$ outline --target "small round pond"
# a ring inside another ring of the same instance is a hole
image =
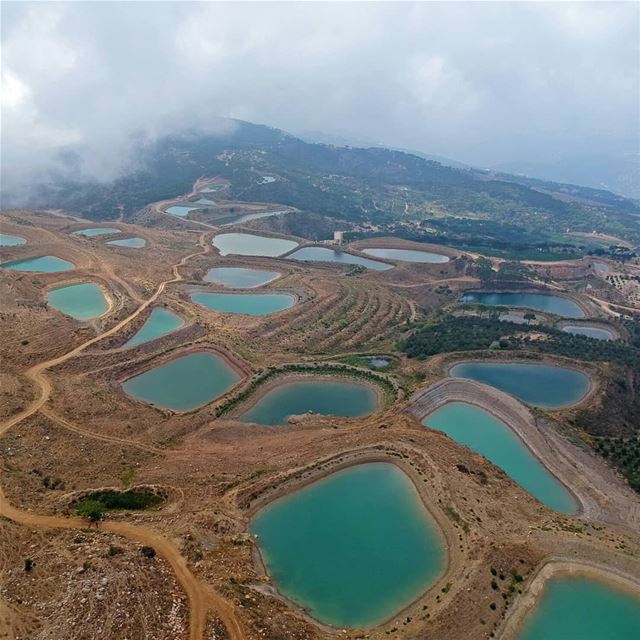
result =
[[[185,217],[192,211],[202,209],[202,207],[189,206],[181,205],[175,205],[167,208],[165,212],[171,215],[181,217]]]
[[[442,535],[424,506],[412,481],[397,466],[387,463],[366,463],[338,471],[270,504],[256,515],[250,525],[250,531],[255,535],[265,567],[282,594],[305,609],[318,621],[339,627],[372,627],[392,617],[417,598],[433,584],[446,566],[446,552]]]
[[[292,307],[296,302],[296,297],[290,294],[257,294],[223,293],[195,292],[190,295],[192,301],[208,309],[224,313],[232,313],[256,316],[269,315]]]
[[[396,249],[372,248],[365,248],[361,251],[366,254],[374,257],[407,262],[424,263],[447,263],[450,259],[448,256],[441,254],[420,250]]]
[[[314,246],[304,247],[287,256],[287,259],[301,261],[324,262],[333,262],[345,264],[358,265],[374,270],[381,271],[392,269],[393,265],[378,261],[360,257],[343,251],[339,251],[331,248]]]
[[[517,292],[470,292],[463,295],[463,302],[473,302],[487,305],[528,308],[571,318],[583,318],[585,315],[581,307],[571,299],[556,295],[535,293]]]
[[[20,246],[26,244],[26,239],[22,237],[8,234],[0,233],[0,247]]]
[[[506,362],[501,363],[477,361],[473,362],[464,362],[451,367],[450,376],[470,379],[493,386],[530,404],[547,408],[562,408],[576,403],[586,395],[590,388],[590,381],[587,375],[577,370],[556,366],[537,364]]]
[[[244,233],[225,233],[214,236],[213,240],[213,244],[219,251],[222,256],[231,254],[240,255],[272,257],[278,257],[296,248],[299,244],[292,240],[257,235]]]
[[[281,383],[266,392],[244,413],[239,417],[241,421],[273,426],[286,424],[290,416],[312,412],[317,414],[347,417],[357,417],[367,415],[375,411],[378,404],[378,394],[372,386],[340,380],[308,379]]]
[[[29,272],[52,273],[72,270],[76,267],[73,263],[54,256],[41,256],[37,257],[22,259],[4,263],[0,265],[0,267],[9,270]]]
[[[606,328],[583,324],[577,325],[566,325],[562,327],[562,330],[573,335],[580,335],[591,338],[608,341],[615,339],[615,335],[613,331]]]
[[[228,288],[235,288],[242,289],[259,287],[275,280],[282,275],[279,272],[246,268],[226,267],[216,267],[209,270],[205,276],[205,281],[222,285]]]
[[[526,617],[517,636],[517,640],[630,640],[638,637],[640,629],[640,594],[628,592],[595,579],[581,576],[561,576],[551,577],[544,586],[542,595],[532,612]]]
[[[101,288],[93,283],[79,283],[58,287],[48,291],[47,300],[49,306],[79,321],[86,321],[101,316],[109,310],[109,304]]]
[[[241,224],[253,220],[282,215],[290,213],[292,212],[288,210],[281,210],[277,211],[268,211],[246,214],[232,217],[221,222],[221,226],[228,226]]]
[[[122,346],[126,348],[133,347],[159,338],[181,327],[184,323],[182,319],[170,310],[160,307],[156,307],[152,311],[149,317],[136,334]]]
[[[422,420],[424,425],[443,432],[457,442],[479,453],[506,472],[512,479],[539,500],[554,510],[564,513],[576,513],[577,503],[569,491],[546,468],[532,453],[522,440],[505,424],[487,412],[475,406],[460,402],[449,402]]]
[[[81,235],[87,237],[94,237],[104,235],[108,235],[117,234],[121,233],[121,230],[117,228],[105,227],[96,227],[94,228],[89,228],[78,230],[73,232],[72,235]]]
[[[112,246],[122,247],[129,248],[135,248],[135,249],[144,247],[146,244],[146,239],[139,237],[133,237],[122,239],[109,241],[105,244]]]
[[[240,379],[240,375],[223,357],[207,351],[202,351],[179,357],[126,380],[122,384],[124,391],[134,398],[157,406],[179,411],[188,411],[208,403],[221,395]]]

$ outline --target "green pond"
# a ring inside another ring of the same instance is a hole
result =
[[[122,346],[126,348],[135,346],[156,339],[169,333],[180,327],[184,324],[183,320],[171,311],[160,307],[156,307],[152,311],[149,317],[137,333],[127,342]]]
[[[291,307],[297,302],[295,296],[288,294],[246,294],[197,292],[190,295],[192,301],[208,309],[219,312],[241,314],[253,316],[262,316],[275,313]]]
[[[538,364],[474,362],[456,364],[450,371],[450,375],[459,378],[467,378],[493,386],[530,404],[548,408],[561,408],[575,403],[585,396],[590,386],[589,378],[580,371],[561,367]]]
[[[74,269],[75,265],[72,263],[55,256],[41,256],[37,257],[17,260],[0,264],[1,268],[18,271],[50,273],[66,271]]]
[[[26,239],[21,237],[7,234],[0,233],[0,247],[18,246],[26,244]]]
[[[266,569],[282,594],[305,609],[320,622],[340,627],[369,627],[383,622],[402,610],[431,586],[445,568],[446,552],[441,535],[408,476],[395,465],[387,463],[366,463],[336,472],[269,505],[257,514],[250,524],[250,531],[258,536],[257,541]]]
[[[188,411],[204,405],[221,395],[241,378],[221,357],[209,352],[198,352],[174,359],[127,380],[122,385],[126,393],[137,399],[162,407],[178,411]]]
[[[561,329],[565,332],[575,335],[581,335],[595,339],[609,341],[614,339],[615,335],[611,330],[604,328],[586,325],[566,325]]]
[[[366,248],[361,251],[368,255],[375,257],[401,261],[421,263],[445,263],[451,259],[444,255],[422,250],[390,249],[378,248]]]
[[[53,289],[48,292],[47,299],[48,305],[69,316],[77,320],[84,321],[92,319],[100,316],[107,312],[109,308],[108,302],[99,286],[92,283],[80,283],[60,287]]]
[[[473,302],[488,305],[528,308],[571,318],[581,318],[585,316],[580,306],[570,299],[550,294],[503,292],[471,292],[463,295],[463,302]]]
[[[225,233],[214,236],[212,243],[219,251],[222,256],[231,254],[242,255],[272,257],[278,257],[290,251],[298,246],[297,242],[290,240],[243,233]]]
[[[540,599],[533,610],[524,621],[516,640],[630,640],[640,637],[640,595],[632,594],[594,579],[577,576],[557,576],[550,579],[545,585]]]
[[[289,416],[312,412],[317,414],[350,417],[356,417],[370,414],[376,410],[378,399],[376,391],[371,387],[349,382],[321,380],[306,380],[284,383],[270,390],[245,413],[241,416],[239,420],[265,425],[286,425]]]
[[[146,242],[145,238],[137,237],[123,239],[110,241],[106,243],[108,245],[121,247],[132,248],[141,248],[145,246]]]
[[[287,259],[301,261],[333,262],[346,264],[359,265],[374,270],[382,271],[392,269],[393,265],[357,256],[346,252],[324,247],[311,246],[309,247],[304,247],[287,256]]]
[[[555,510],[564,513],[575,513],[578,506],[570,493],[544,466],[531,452],[519,437],[505,424],[488,413],[474,406],[460,402],[449,402],[424,419],[423,424],[443,432],[457,442],[479,453],[506,472],[511,478],[540,501]]]
[[[88,237],[93,237],[103,235],[112,234],[116,234],[121,233],[121,230],[117,228],[103,227],[98,227],[96,228],[91,228],[83,229],[73,232],[72,236],[73,235],[82,235]]]
[[[205,276],[206,281],[222,285],[229,288],[253,288],[261,286],[270,282],[280,277],[281,273],[274,271],[261,270],[245,268],[225,267],[217,267],[209,270]]]

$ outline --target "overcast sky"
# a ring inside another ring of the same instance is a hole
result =
[[[84,170],[109,177],[121,170],[131,136],[143,131],[154,136],[193,126],[209,127],[217,116],[231,116],[294,131],[320,131],[437,154],[482,166],[552,163],[554,159],[587,156],[601,159],[603,172],[612,158],[639,153],[639,47],[640,3],[305,3],[31,3],[2,2],[3,164],[6,179],[42,170],[52,151],[73,143],[87,147]]]

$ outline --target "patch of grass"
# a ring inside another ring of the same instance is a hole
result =
[[[130,466],[126,466],[122,471],[120,475],[120,479],[124,488],[128,488],[133,482],[135,478],[136,473],[134,468]]]
[[[449,506],[445,509],[450,518],[462,528],[465,533],[468,533],[469,529],[468,525],[462,518],[458,512],[453,508],[453,507]]]

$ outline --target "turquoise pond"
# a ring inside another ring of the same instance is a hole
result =
[[[423,424],[444,433],[457,442],[482,455],[502,469],[516,482],[540,501],[555,510],[564,513],[575,513],[578,505],[571,494],[544,466],[532,453],[520,438],[505,424],[480,408],[461,402],[449,402],[424,419]]]
[[[80,283],[60,287],[53,289],[48,292],[47,299],[48,305],[65,314],[77,320],[84,321],[99,317],[108,311],[109,305],[102,290],[98,285],[91,283]]]
[[[307,610],[318,621],[339,627],[369,627],[383,622],[402,610],[431,586],[445,568],[446,553],[442,537],[408,476],[395,465],[387,463],[366,463],[336,472],[270,504],[256,515],[250,525],[250,531],[258,536],[257,541],[265,565],[280,593]]]
[[[211,310],[226,313],[232,313],[256,316],[262,316],[275,313],[291,307],[297,302],[295,296],[288,294],[254,294],[197,292],[190,295],[192,301]]]
[[[80,235],[88,237],[94,237],[102,235],[106,235],[117,234],[121,233],[121,230],[117,228],[103,227],[98,227],[94,228],[90,228],[74,231],[72,235]]]
[[[26,239],[19,236],[10,235],[8,234],[0,233],[0,247],[20,246],[26,244]]]
[[[357,256],[346,252],[324,247],[311,246],[309,247],[304,247],[287,256],[287,259],[302,261],[334,262],[344,264],[359,265],[374,270],[382,271],[392,269],[393,265]]]
[[[262,397],[246,412],[239,417],[241,421],[273,426],[286,424],[289,416],[312,412],[317,414],[347,417],[356,417],[370,414],[376,410],[378,402],[377,392],[371,387],[350,382],[322,380],[304,380],[293,382],[286,382],[270,390]]]
[[[107,245],[120,247],[131,248],[141,248],[145,246],[146,242],[144,238],[138,237],[133,237],[131,238],[121,239],[117,240],[113,240],[106,243]]]
[[[225,233],[217,235],[213,238],[213,246],[217,248],[222,256],[231,254],[240,255],[271,257],[278,257],[298,246],[297,242],[290,240],[243,233]]]
[[[373,248],[366,248],[361,251],[366,254],[374,257],[400,261],[422,263],[445,263],[451,259],[444,255],[422,250],[392,249]]]
[[[609,341],[615,338],[613,331],[604,328],[586,325],[564,325],[562,330],[573,335],[581,335],[595,339]]]
[[[127,342],[122,346],[126,348],[135,346],[161,337],[181,327],[184,323],[181,318],[169,310],[159,307],[155,307],[152,311],[149,317],[137,333]]]
[[[18,271],[30,272],[53,273],[71,270],[75,268],[75,264],[54,256],[39,256],[41,257],[28,258],[4,263],[0,265],[1,268]]]
[[[554,576],[545,585],[540,599],[531,613],[525,619],[516,640],[631,640],[640,637],[640,594],[632,594],[594,579],[577,576]]]
[[[259,287],[275,280],[283,274],[278,272],[245,268],[227,267],[217,267],[209,270],[205,276],[204,280],[210,282],[222,285],[228,288],[237,288],[242,289]]]
[[[563,297],[550,294],[502,292],[471,292],[463,295],[463,302],[473,302],[488,305],[528,308],[571,318],[583,318],[585,315],[580,306],[572,300]]]
[[[166,213],[180,217],[184,217],[188,215],[192,211],[202,209],[202,207],[189,206],[181,205],[175,205],[166,209]]]
[[[459,378],[467,378],[493,386],[530,404],[548,408],[560,408],[576,403],[585,396],[590,387],[589,378],[581,372],[574,369],[539,364],[474,362],[459,363],[450,369],[450,375]]]
[[[127,380],[122,385],[125,392],[136,399],[162,407],[178,411],[188,411],[204,405],[221,395],[240,379],[238,373],[228,365],[222,357],[209,352],[198,352],[176,358]]]

